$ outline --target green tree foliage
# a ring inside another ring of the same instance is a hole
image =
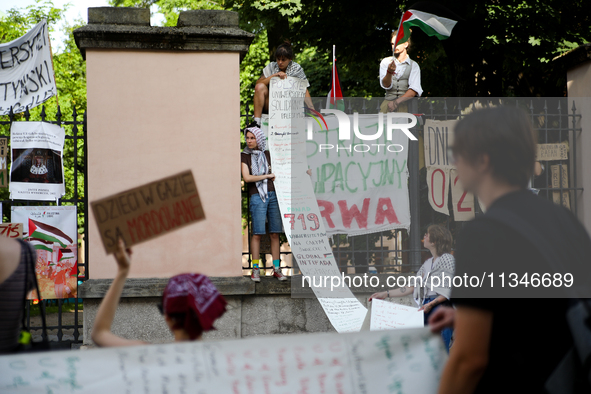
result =
[[[51,98],[42,105],[30,110],[29,114],[21,113],[14,116],[14,121],[38,121],[43,120],[52,121],[57,119],[58,109],[58,100],[62,120],[69,121],[73,119],[74,108],[76,112],[76,119],[81,122],[87,107],[86,94],[86,71],[85,64],[79,51],[75,44],[72,31],[85,23],[81,20],[77,20],[73,26],[65,24],[62,28],[66,38],[63,47],[59,52],[53,54],[53,64],[58,94],[57,98]],[[38,0],[37,4],[21,9],[12,9],[7,11],[0,24],[0,32],[1,42],[11,41],[23,35],[43,19],[47,19],[50,33],[55,31],[55,26],[61,21],[68,5],[62,9],[54,7],[52,2],[48,0]],[[73,139],[66,139],[63,155],[64,159],[64,173],[66,193],[63,199],[74,199],[76,190],[80,199],[84,196],[84,178],[83,174],[85,165],[83,140],[78,140],[76,145]],[[82,135],[82,126],[63,125],[67,136]],[[83,231],[84,217],[85,213],[83,204],[78,204],[78,218],[79,232]],[[10,136],[8,125],[2,125],[0,131],[3,136]],[[0,199],[8,200],[8,189],[0,189]],[[74,177],[74,160],[78,161],[78,176]],[[3,213],[6,221],[10,218],[8,205]]]

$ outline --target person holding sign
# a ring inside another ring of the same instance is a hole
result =
[[[430,315],[441,306],[450,305],[449,299],[451,294],[451,281],[454,275],[455,267],[455,258],[451,255],[452,235],[448,229],[440,225],[431,225],[424,236],[423,244],[433,255],[423,263],[416,276],[421,278],[422,287],[415,287],[411,286],[375,293],[368,299],[383,299],[391,297],[402,297],[412,293],[416,303],[420,306],[419,311],[424,310],[424,322],[426,326]],[[441,332],[447,351],[449,351],[453,330],[449,327],[444,327]]]
[[[275,52],[275,57],[276,61],[270,63],[263,69],[263,73],[257,81],[255,86],[254,103],[254,123],[257,127],[261,128],[261,118],[263,111],[268,111],[269,103],[269,83],[273,77],[277,77],[284,79],[288,76],[296,77],[305,80],[308,88],[310,85],[302,67],[297,63],[293,61],[294,55],[290,41],[286,41],[278,46]],[[308,108],[314,109],[309,91],[306,88],[305,98],[305,102]]]
[[[411,44],[410,38],[405,42],[395,47],[397,31],[391,33],[391,43],[393,56],[387,57],[382,60],[380,64],[379,75],[380,85],[385,91],[385,99],[380,108],[380,113],[393,112],[398,108],[406,113],[407,110],[406,105],[399,107],[403,102],[411,98],[422,94],[420,68],[418,64],[409,57],[407,52]]]
[[[266,137],[260,128],[253,126],[245,129],[244,133],[246,142],[246,146],[241,154],[241,170],[243,179],[248,185],[248,191],[250,198],[249,208],[251,213],[252,228],[251,249],[253,266],[251,279],[256,282],[260,282],[260,244],[262,235],[266,234],[266,221],[268,221],[274,270],[272,275],[282,282],[287,279],[280,270],[280,250],[279,235],[282,231],[281,215],[273,182],[275,175],[271,173],[270,160],[270,153],[266,148]]]
[[[203,332],[214,329],[213,323],[225,313],[227,302],[217,289],[206,276],[198,274],[182,274],[171,277],[163,292],[161,310],[166,322],[174,336],[175,341],[200,340]],[[114,255],[118,266],[118,272],[103,300],[98,310],[92,332],[92,339],[98,346],[105,347],[130,346],[146,344],[142,341],[122,338],[112,333],[111,328],[114,317],[130,267],[132,250],[125,248],[123,240],[119,239]]]

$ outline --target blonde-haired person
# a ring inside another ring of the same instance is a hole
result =
[[[415,301],[420,308],[418,309],[424,311],[424,321],[426,326],[431,314],[438,308],[443,305],[450,305],[449,299],[451,294],[451,283],[455,270],[455,260],[453,255],[451,255],[451,248],[453,240],[451,233],[448,229],[440,225],[432,225],[428,227],[423,239],[424,247],[431,251],[432,257],[426,260],[417,273],[417,276],[422,278],[422,287],[414,287],[410,286],[395,289],[391,289],[373,294],[369,299],[383,299],[393,297],[400,297],[412,294]],[[448,353],[453,332],[452,328],[444,328],[441,332]],[[440,280],[432,281],[435,276]],[[442,277],[450,279],[442,280]]]

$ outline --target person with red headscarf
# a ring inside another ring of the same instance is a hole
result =
[[[213,325],[215,321],[225,313],[227,302],[207,276],[193,273],[175,275],[169,281],[162,295],[162,312],[166,322],[174,336],[176,341],[200,340],[203,332],[214,329]],[[120,238],[115,255],[118,267],[118,272],[102,302],[97,313],[92,333],[92,339],[96,345],[103,347],[130,346],[146,344],[146,342],[121,338],[111,332],[111,327],[129,270],[132,251],[125,248],[124,242]]]

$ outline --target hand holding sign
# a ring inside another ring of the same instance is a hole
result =
[[[148,240],[205,218],[195,182],[191,171],[184,172],[90,203],[107,253],[112,253],[116,251],[118,238],[122,238],[128,247]]]

